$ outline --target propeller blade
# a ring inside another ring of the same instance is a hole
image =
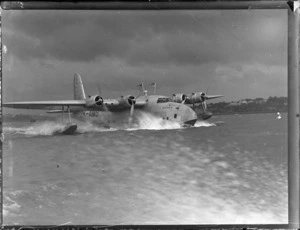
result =
[[[205,101],[201,103],[203,111],[204,112],[206,112],[207,108],[207,105]]]
[[[97,85],[97,89],[99,97],[100,96],[102,96],[102,90],[100,86],[99,85],[98,83]]]
[[[130,108],[129,123],[131,126],[133,116],[134,114],[134,107],[136,102],[136,98],[135,97],[131,97],[127,100],[130,100],[128,102],[130,103],[131,107]]]
[[[208,85],[206,92],[205,91],[205,95],[208,93],[209,87]]]
[[[134,104],[131,105],[130,113],[130,117],[132,117],[134,113]]]
[[[130,112],[129,121],[129,125],[131,125],[133,117],[134,111],[134,103],[131,104]]]

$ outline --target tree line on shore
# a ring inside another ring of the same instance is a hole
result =
[[[243,99],[238,101],[226,102],[209,103],[207,107],[209,111],[215,114],[228,114],[251,113],[270,113],[283,112],[287,112],[288,108],[288,101],[287,97],[278,97],[274,96],[276,97],[270,97],[267,99],[260,98],[250,99]]]

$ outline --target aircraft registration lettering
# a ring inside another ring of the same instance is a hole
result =
[[[98,117],[99,116],[99,112],[97,111],[86,111],[82,114],[87,117],[87,116],[92,117]]]

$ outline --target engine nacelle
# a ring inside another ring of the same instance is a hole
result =
[[[87,100],[86,98],[86,106],[89,107],[95,108],[99,107],[103,105],[103,98],[98,95],[94,95],[96,96],[89,96]]]
[[[188,95],[182,94],[173,94],[173,102],[180,103],[181,103],[186,100],[187,96]]]
[[[126,96],[121,96],[121,99],[119,99],[119,103],[124,106],[127,107],[132,105],[136,103],[136,98],[134,96],[130,95]]]
[[[191,93],[191,95],[189,95],[189,98],[192,104],[200,103],[204,102],[206,98],[204,97],[206,96],[205,93],[201,92],[197,92],[195,93]]]
[[[128,97],[127,95],[127,101],[130,106],[136,103],[136,98],[133,96],[129,95]]]

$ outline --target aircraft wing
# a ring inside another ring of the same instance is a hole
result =
[[[3,107],[18,109],[31,109],[48,110],[52,110],[53,113],[57,113],[62,111],[62,106],[66,111],[69,106],[71,112],[86,110],[105,111],[115,112],[119,112],[125,110],[130,110],[130,106],[123,98],[122,100],[118,99],[105,99],[102,105],[98,106],[95,106],[94,102],[89,103],[85,100],[68,100],[46,101],[31,101],[17,102],[13,102],[3,103]],[[146,104],[146,100],[138,100],[135,104],[135,108],[139,109],[144,107]]]
[[[67,107],[68,105],[71,109],[73,107],[84,108],[86,104],[85,100],[60,100],[56,101],[30,101],[18,102],[14,102],[2,103],[3,107],[18,109],[52,109],[56,107],[62,108],[62,106]]]
[[[213,99],[223,97],[223,95],[205,95],[205,98],[208,99]]]

